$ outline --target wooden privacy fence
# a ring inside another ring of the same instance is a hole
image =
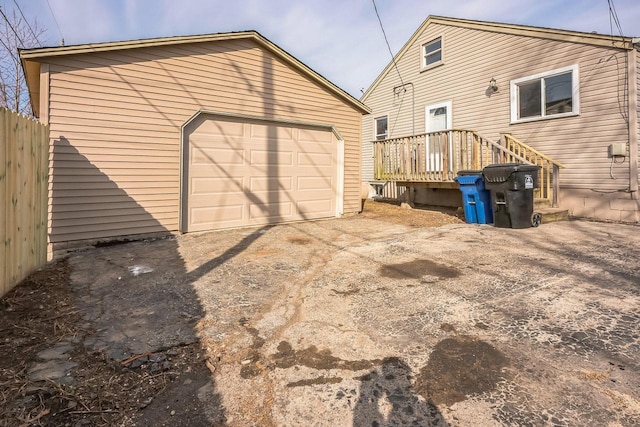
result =
[[[0,108],[0,296],[2,296],[34,270],[46,263],[47,257],[47,225],[48,157],[49,127],[4,108]]]

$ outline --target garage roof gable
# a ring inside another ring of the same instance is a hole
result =
[[[85,44],[79,45],[25,49],[20,49],[20,55],[30,95],[33,111],[39,117],[40,64],[48,58],[65,56],[152,47],[244,39],[251,39],[261,47],[277,56],[294,69],[310,78],[354,108],[363,114],[369,114],[371,109],[299,60],[256,31],[243,31],[224,33],[144,39],[138,40]]]

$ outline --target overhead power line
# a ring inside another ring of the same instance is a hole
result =
[[[2,8],[0,8],[0,13],[4,19],[6,23],[12,31],[16,37],[16,38],[22,47],[25,47],[23,41],[16,30],[13,25],[2,10]]]
[[[392,51],[385,31],[376,5],[375,0],[372,0],[375,12],[378,20],[389,52],[393,63],[396,70],[398,74],[401,84],[404,85],[404,83],[396,62],[394,55]]]
[[[62,32],[52,8],[51,7],[49,0],[45,0],[47,1],[48,8],[49,8],[51,13],[54,20],[54,22],[59,32],[61,39],[61,45],[64,45],[64,37]]]
[[[620,36],[624,37],[624,35],[622,29],[613,0],[608,0],[609,13],[610,17],[610,24],[611,36],[613,36],[613,25],[615,22],[615,24]]]
[[[28,20],[26,18],[22,10],[16,0],[13,1],[16,6],[29,30],[34,38],[34,40],[39,44],[37,45],[42,46],[42,44],[39,39]]]

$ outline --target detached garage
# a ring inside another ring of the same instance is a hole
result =
[[[21,56],[34,112],[50,129],[49,239],[54,249],[84,242],[179,231],[191,232],[324,218],[360,211],[361,117],[369,111],[364,105],[259,34],[253,31],[21,50]]]

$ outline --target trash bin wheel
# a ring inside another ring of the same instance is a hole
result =
[[[542,218],[540,213],[534,212],[531,217],[531,223],[533,227],[538,227],[541,223]]]

